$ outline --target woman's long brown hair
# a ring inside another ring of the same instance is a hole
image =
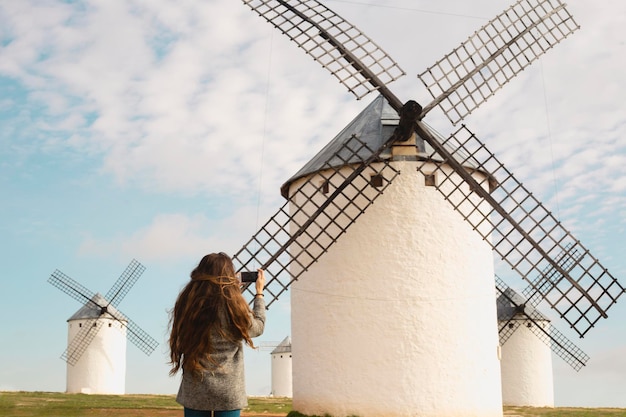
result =
[[[241,292],[232,261],[229,256],[223,253],[213,253],[203,257],[199,264],[191,273],[191,280],[180,293],[175,304],[170,321],[171,330],[169,339],[171,368],[170,375],[174,375],[181,369],[199,377],[204,369],[200,360],[207,359],[214,364],[219,366],[211,356],[213,349],[211,335],[216,334],[234,342],[244,340],[249,346],[254,347],[248,331],[251,325],[251,311]]]

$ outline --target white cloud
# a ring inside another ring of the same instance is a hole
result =
[[[121,258],[136,257],[146,261],[175,261],[188,258],[195,259],[199,253],[219,251],[224,251],[232,255],[242,247],[245,242],[241,240],[242,236],[250,237],[265,219],[257,220],[257,209],[244,205],[237,207],[225,216],[210,216],[203,213],[191,214],[173,213],[156,215],[143,227],[123,233],[117,233],[111,236],[93,236],[87,232],[79,246],[78,251],[80,255],[97,255],[105,258],[111,255],[115,255]],[[265,216],[267,211],[260,211],[259,216]]]

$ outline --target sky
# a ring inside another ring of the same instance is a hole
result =
[[[0,390],[65,391],[65,363],[60,358],[67,344],[67,320],[81,305],[45,281],[57,268],[94,292],[106,293],[133,258],[147,268],[118,308],[161,343],[149,357],[128,343],[127,393],[175,394],[180,379],[168,376],[167,354],[168,313],[193,268],[205,253],[223,251],[234,254],[283,202],[278,188],[376,97],[371,94],[358,102],[327,72],[238,0],[134,0],[120,1],[0,0],[0,258],[2,269],[0,284]],[[626,92],[626,3],[620,0],[569,1],[568,8],[581,28],[532,65],[463,121],[601,262],[626,285],[626,114],[623,98]],[[510,4],[502,0],[380,0],[329,0],[325,4],[376,41],[408,74],[389,86],[402,99],[428,103],[429,97],[416,76]],[[581,340],[557,320],[553,324],[592,358],[579,373],[554,357],[556,406],[626,406],[626,296]],[[249,395],[267,395],[270,391],[270,356],[268,349],[246,350],[246,376]],[[256,342],[269,347],[290,334],[289,299],[287,294],[269,309],[266,331]],[[454,129],[439,110],[433,110],[425,120],[445,136]],[[508,284],[524,288],[521,278]]]

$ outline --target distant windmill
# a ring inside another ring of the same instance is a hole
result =
[[[133,260],[105,296],[91,291],[58,270],[51,275],[48,282],[84,305],[68,321],[68,347],[61,357],[67,362],[67,392],[74,393],[111,394],[123,394],[125,390],[126,356],[126,342],[127,338],[146,354],[150,355],[159,343],[117,309],[120,303],[144,271],[145,267],[135,260]]]
[[[586,354],[551,324],[550,320],[536,309],[537,305],[530,302],[505,284],[500,278],[496,277],[497,300],[500,344],[502,348],[501,360],[503,405],[544,407],[554,407],[553,377],[551,350],[576,371],[585,366],[589,358]]]
[[[261,350],[271,350],[271,391],[270,395],[276,397],[293,397],[292,378],[292,361],[291,338],[288,336],[280,342],[267,342],[261,343]]]
[[[440,106],[453,124],[460,121],[538,57],[579,28],[559,0],[520,0],[476,32],[465,42],[419,76],[434,98],[423,108],[413,100],[403,104],[386,85],[405,74],[384,51],[352,25],[316,0],[243,0],[248,5],[332,73],[357,99],[374,90],[382,94],[280,189],[287,201],[234,257],[243,270],[260,265],[269,272],[267,301],[269,305],[291,287],[294,409],[307,414],[358,415],[408,415],[502,416],[502,403],[496,310],[493,295],[493,252],[502,258],[532,287],[534,297],[544,301],[582,337],[590,330],[625,291],[623,287],[488,150],[465,125],[446,139],[421,121],[433,107]],[[558,261],[559,254],[577,252],[573,267],[564,269]],[[555,274],[531,279],[551,267]]]

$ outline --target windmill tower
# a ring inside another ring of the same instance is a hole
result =
[[[97,293],[93,298],[68,319],[68,350],[84,327],[90,326],[98,329],[88,346],[74,365],[67,364],[67,371],[66,392],[71,393],[98,394],[125,394],[126,356],[126,337],[127,319],[113,307],[107,308],[107,312],[102,314],[97,305],[106,305],[106,301],[102,295]]]
[[[292,353],[291,338],[287,337],[271,351],[271,396],[278,397],[287,397],[291,398],[293,396],[292,381]]]
[[[104,297],[100,293],[95,294],[58,270],[51,275],[48,282],[84,305],[68,319],[68,347],[61,357],[67,362],[67,382],[66,389],[68,393],[107,394],[125,394],[126,356],[126,340],[128,339],[146,354],[151,354],[158,344],[155,340],[116,308],[146,268],[134,259]]]
[[[550,319],[540,313],[532,303],[506,285],[500,278],[496,277],[498,320],[501,350],[502,397],[504,405],[542,407],[554,407],[552,351],[577,371],[586,365],[589,358],[586,354],[552,325]]]
[[[438,105],[454,124],[461,120],[534,60],[578,28],[564,6],[556,0],[520,0],[479,30],[465,42],[419,76],[434,98],[423,108],[413,100],[403,104],[386,86],[405,73],[363,33],[315,0],[243,0],[252,9],[269,21],[333,74],[359,98],[376,89],[381,95],[281,189],[287,201],[234,257],[243,270],[260,264],[272,277],[266,285],[268,306],[291,287],[292,307],[294,409],[307,414],[358,415],[409,415],[502,416],[495,301],[493,295],[493,251],[530,284],[536,298],[545,302],[582,337],[624,293],[624,288],[497,159],[465,125],[446,138],[429,128],[421,119]],[[565,269],[556,261],[560,253],[581,253],[571,268]],[[548,267],[554,268],[555,274],[530,281]]]
[[[307,414],[323,414],[330,411],[331,415],[384,415],[391,410],[398,415],[409,415],[416,410],[426,410],[447,399],[448,406],[458,408],[472,406],[483,415],[494,415],[502,410],[500,397],[487,394],[500,391],[500,373],[497,348],[496,312],[493,303],[493,262],[490,246],[464,222],[415,166],[425,144],[414,135],[408,140],[392,147],[388,159],[390,168],[402,173],[350,229],[321,260],[307,269],[306,278],[292,284],[291,302],[294,363],[294,408],[307,410]],[[381,95],[322,151],[319,157],[323,160],[331,156],[335,148],[350,142],[353,134],[373,149],[389,137],[400,121]],[[283,186],[294,193],[305,187],[304,182],[321,183],[340,165],[328,167],[308,164]],[[454,376],[445,383],[445,392],[425,392],[416,396],[414,389],[438,375]],[[371,174],[369,186],[375,188],[376,174],[381,163],[370,164]],[[309,203],[311,207],[323,204],[324,193]],[[305,222],[305,214],[294,218],[294,223]],[[388,381],[401,380],[403,389]],[[486,176],[475,172],[480,182]],[[350,200],[359,197],[345,192]]]

